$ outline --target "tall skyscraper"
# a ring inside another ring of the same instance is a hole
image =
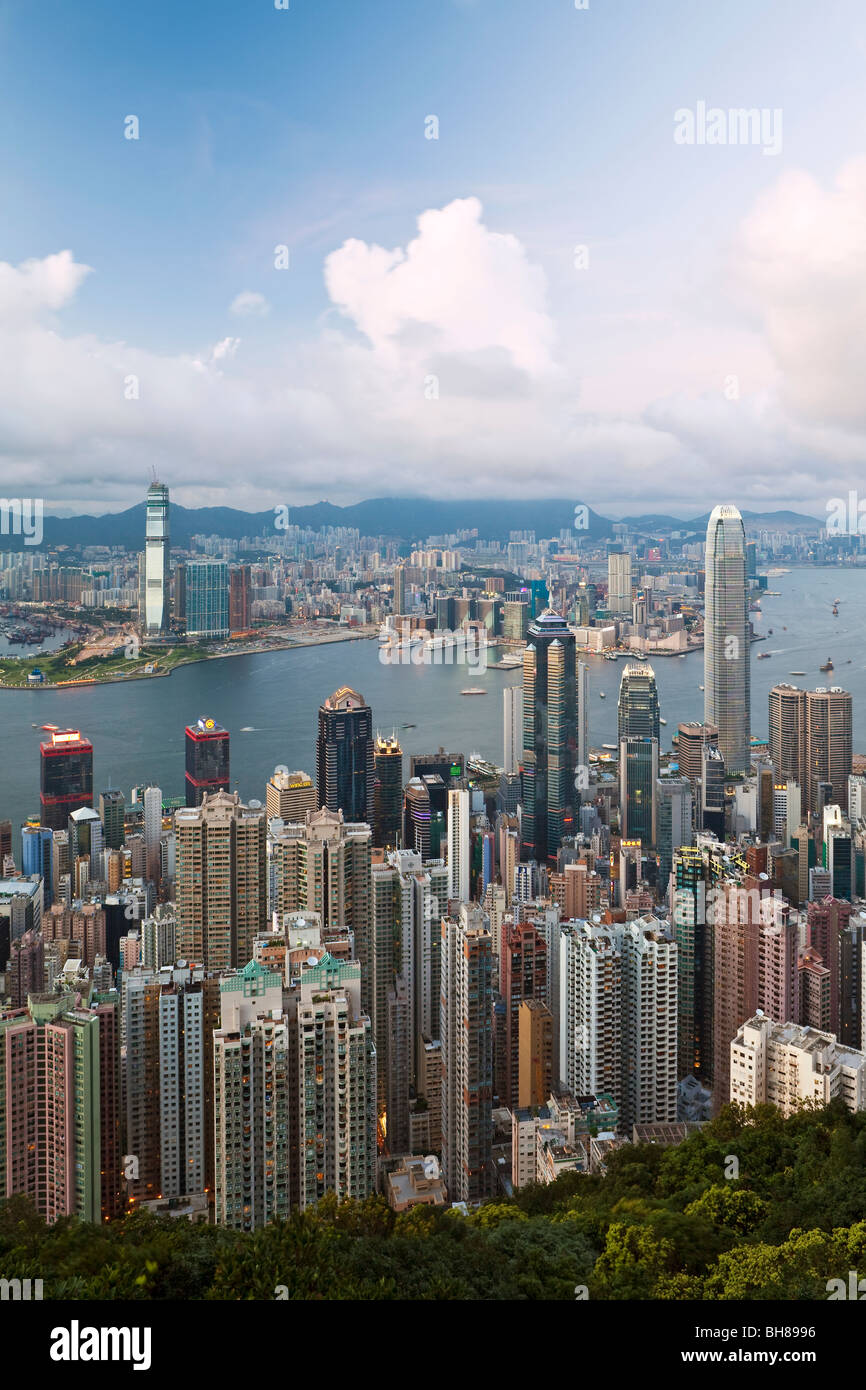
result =
[[[119,790],[107,790],[100,793],[99,800],[99,813],[104,827],[104,841],[106,849],[118,849],[123,846],[125,835],[125,800],[123,792]]]
[[[503,694],[504,716],[504,745],[503,766],[506,774],[518,773],[521,765],[523,749],[523,690],[521,686],[511,686],[504,689]]]
[[[658,885],[660,894],[666,895],[675,851],[683,845],[691,844],[693,823],[693,791],[691,781],[686,777],[673,778],[660,778],[657,787],[657,822],[658,826],[657,843],[659,862]]]
[[[804,808],[813,818],[820,818],[826,799],[824,786],[829,784],[832,801],[845,808],[848,796],[848,783],[852,762],[852,699],[849,693],[838,687],[806,691],[782,682],[769,691],[770,758],[778,781],[794,781],[802,788]]]
[[[41,823],[53,830],[66,830],[70,813],[82,807],[93,807],[93,747],[90,741],[77,730],[57,730],[51,732],[48,739],[40,743],[41,784],[40,799]]]
[[[632,616],[632,565],[630,552],[618,549],[609,551],[608,560],[608,611],[615,616]]]
[[[530,625],[524,657],[524,735],[523,739],[524,809],[522,824],[522,857],[544,864],[554,863],[563,837],[570,831],[577,794],[575,788],[578,725],[576,640],[564,618],[548,610]]]
[[[395,615],[402,615],[405,611],[405,565],[399,564],[394,567],[393,584],[393,601],[392,610]]]
[[[396,848],[402,830],[403,780],[403,756],[401,747],[395,735],[390,738],[377,734],[374,750],[374,807],[373,830],[374,845],[379,848]]]
[[[327,698],[319,710],[319,727],[317,745],[317,784],[320,808],[325,808],[334,813],[341,810],[347,821],[372,823],[374,815],[374,742],[372,726],[372,712],[361,694],[344,685]]]
[[[162,831],[162,790],[156,786],[148,786],[143,792],[146,865],[147,878],[153,883],[158,884],[161,876],[160,855],[160,842]]]
[[[491,1157],[492,1141],[493,1045],[492,1026],[492,942],[487,918],[482,909],[462,904],[458,918],[445,917],[441,924],[441,1010],[440,1033],[442,1052],[442,1170],[451,1200],[471,1202],[482,1200],[492,1191]]]
[[[309,775],[302,771],[289,772],[288,768],[280,764],[275,770],[266,787],[266,810],[268,819],[279,818],[288,824],[305,822],[307,811],[315,812],[318,808],[318,800],[315,785]]]
[[[225,561],[212,559],[186,561],[184,567],[185,617],[187,638],[204,641],[221,639],[229,636],[229,588],[228,567]]]
[[[201,716],[196,723],[185,728],[185,745],[186,763],[185,778],[186,806],[191,807],[199,806],[205,796],[222,791],[229,792],[230,754],[229,732],[210,717]]]
[[[251,627],[251,573],[249,565],[232,566],[229,572],[229,628],[231,633],[246,631]]]
[[[621,833],[625,839],[640,840],[644,849],[657,843],[657,785],[659,766],[659,743],[660,721],[658,694],[653,668],[645,663],[626,663],[621,682],[618,706],[618,723]]]
[[[447,857],[448,871],[449,898],[468,903],[470,896],[470,794],[468,790],[453,788],[448,793],[448,853]]]
[[[750,626],[748,614],[748,582],[746,574],[746,547],[744,526],[739,510],[732,505],[719,505],[712,510],[707,529],[704,634],[705,662],[705,723],[716,725],[719,732],[719,745],[728,775],[748,773],[751,763],[750,688]]]
[[[243,804],[237,793],[220,792],[205,797],[198,808],[182,808],[175,813],[177,948],[181,959],[203,965],[206,970],[227,970],[251,959],[254,937],[265,930],[267,924],[266,815],[261,803]]]
[[[145,544],[140,573],[140,619],[142,636],[145,641],[167,636],[170,628],[169,579],[170,563],[170,508],[168,487],[156,481],[149,487],[146,498]]]
[[[22,829],[22,871],[26,879],[37,874],[43,879],[43,906],[47,909],[51,904],[53,891],[52,886],[52,854],[53,832],[47,827],[41,826],[38,822],[30,821]]]
[[[519,1035],[521,1007],[526,1000],[534,1000],[546,1004],[548,972],[546,940],[533,925],[525,922],[507,927],[503,931],[500,951],[500,992],[505,1006],[502,1055],[496,1059],[499,1103],[514,1108],[519,1104],[520,1047]]]

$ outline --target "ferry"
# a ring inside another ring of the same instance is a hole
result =
[[[834,670],[834,665],[831,658],[828,658],[827,662],[818,668],[823,672],[828,672]]]
[[[805,671],[799,670],[793,670],[788,673],[794,676],[803,676],[807,674]]]
[[[480,687],[472,687],[461,690],[460,694],[466,696],[487,695],[487,689]]]

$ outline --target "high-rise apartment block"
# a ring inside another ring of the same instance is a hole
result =
[[[205,797],[198,808],[182,808],[175,813],[177,946],[182,959],[202,965],[207,971],[229,969],[251,959],[254,937],[264,930],[267,922],[266,815],[260,803],[244,806],[237,793],[221,792]]]

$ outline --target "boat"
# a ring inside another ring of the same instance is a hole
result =
[[[803,676],[807,674],[805,671],[798,670],[794,671],[793,670],[788,673],[791,675],[799,676]]]
[[[834,665],[831,658],[828,658],[827,662],[819,667],[822,672],[826,672],[834,670]]]
[[[599,692],[599,697],[603,699],[604,698],[606,698],[605,693],[606,692],[600,691]]]
[[[773,635],[773,629],[768,629],[767,635]]]
[[[415,724],[408,723],[402,725],[401,728],[405,730],[406,729],[411,729],[417,727]]]
[[[704,685],[699,685],[698,688],[700,691],[704,691],[705,688]]]
[[[833,617],[838,616],[838,607],[835,603],[832,610],[832,615],[835,616]]]
[[[487,695],[487,689],[480,687],[471,687],[461,690],[461,695],[469,696],[480,695]]]
[[[769,659],[772,653],[766,652],[761,652],[757,654],[757,660],[765,659]]]
[[[662,726],[666,726],[667,722],[665,719],[660,717],[659,721]]]
[[[254,726],[242,726],[239,732],[250,732],[255,731]]]
[[[603,744],[602,746],[603,750],[608,751],[617,751],[617,745],[609,744]]]

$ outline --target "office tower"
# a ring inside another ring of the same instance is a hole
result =
[[[399,842],[402,826],[403,780],[402,776],[403,758],[402,750],[396,736],[389,738],[377,734],[374,750],[374,796],[373,843],[380,848],[395,848]]]
[[[196,807],[200,805],[205,795],[229,791],[230,759],[230,740],[228,731],[218,724],[211,717],[201,716],[195,724],[185,727],[185,783],[186,803],[187,807]]]
[[[503,637],[506,642],[522,642],[526,636],[529,613],[529,606],[527,602],[512,598],[506,598],[503,604]]]
[[[103,824],[104,838],[104,844],[107,849],[121,849],[124,843],[125,829],[125,799],[123,793],[118,790],[108,790],[100,793],[99,800],[99,814]]]
[[[767,1013],[793,1018],[799,1017],[798,947],[799,939],[796,916],[792,918],[789,906],[767,879],[746,875],[743,882],[721,881],[716,887],[713,903],[713,1029],[714,1043],[713,1086],[716,1108],[727,1102],[729,1094],[730,1042],[742,1024],[760,1009]]]
[[[329,1191],[341,1199],[365,1200],[376,1190],[376,1113],[377,1069],[370,1020],[361,1007],[361,970],[358,961],[337,961],[328,953],[302,972],[297,1007],[297,1070],[295,1094],[298,1098],[299,1205],[302,1211],[316,1204]]]
[[[411,778],[405,789],[404,796],[403,823],[403,843],[407,849],[415,852],[423,859],[439,856],[431,856],[431,817],[430,794],[424,778]]]
[[[400,615],[405,612],[406,597],[405,588],[405,565],[399,564],[394,567],[393,582],[393,595],[392,610],[394,614]]]
[[[48,1224],[66,1215],[95,1223],[118,1215],[120,1182],[119,1105],[119,1049],[115,1003],[107,1001],[93,1005],[69,990],[58,994],[31,994],[26,1011],[0,1017],[0,1092],[5,1097],[0,1112],[1,1195],[29,1197]]]
[[[93,745],[78,730],[57,730],[51,732],[47,740],[40,742],[41,787],[40,796],[40,816],[42,825],[55,830],[66,830],[69,816],[75,810],[82,807],[92,807],[93,791]]]
[[[175,813],[177,946],[181,959],[203,965],[206,970],[227,970],[251,959],[254,936],[264,931],[267,923],[266,868],[266,815],[260,803],[244,805],[237,793],[220,792],[205,797],[199,808],[182,808]]]
[[[701,774],[697,815],[698,830],[714,834],[720,841],[725,839],[725,781],[726,771],[721,752],[717,747],[708,744],[704,746],[701,752]]]
[[[608,610],[612,616],[632,616],[632,566],[630,552],[623,550],[610,550],[608,557]]]
[[[371,904],[371,830],[367,823],[347,823],[341,813],[334,814],[324,809],[308,814],[305,823],[286,825],[272,837],[270,847],[274,878],[273,906],[280,915],[288,912],[307,911],[318,913],[325,933],[348,930],[352,935],[355,956],[362,966],[362,1011],[370,1015],[372,909]]]
[[[518,1019],[518,1104],[521,1109],[544,1105],[553,1088],[554,1056],[555,1045],[554,1018],[548,1005],[535,998],[527,998],[521,1002]]]
[[[12,822],[9,820],[0,820],[0,871],[7,857],[12,855]]]
[[[657,810],[657,841],[659,862],[658,883],[660,893],[666,895],[676,849],[692,843],[693,809],[693,785],[686,776],[674,778],[660,778],[656,787]]]
[[[837,687],[805,692],[806,714],[805,763],[804,775],[801,784],[812,815],[819,818],[824,800],[820,792],[821,784],[830,784],[832,789],[830,800],[842,806],[847,803],[848,781],[852,768],[852,699],[851,694]]]
[[[248,631],[251,626],[251,573],[249,565],[240,565],[229,569],[229,633]]]
[[[440,1035],[442,1050],[442,1168],[451,1201],[477,1202],[484,1199],[493,1189],[491,1169],[493,1061],[491,957],[492,941],[483,909],[463,904],[456,918],[446,917],[441,922],[441,1000]]]
[[[844,817],[838,805],[827,805],[823,812],[823,863],[830,876],[830,893],[834,898],[851,901],[855,894],[854,844],[850,823]]]
[[[466,903],[470,897],[470,794],[468,790],[452,789],[448,793],[448,821],[447,825],[448,845],[447,857],[448,871],[448,897]]]
[[[800,788],[796,781],[776,782],[774,789],[773,834],[787,850],[802,821],[802,812]]]
[[[170,556],[169,487],[156,481],[149,487],[146,498],[145,542],[140,581],[140,618],[142,637],[145,641],[166,636],[170,628],[169,577]]]
[[[842,1047],[831,1033],[790,1021],[777,1022],[760,1013],[744,1023],[731,1043],[731,1064],[730,1100],[744,1106],[774,1104],[786,1118],[799,1110],[804,1103],[813,1102],[823,1105],[839,1099],[851,1113],[866,1109],[866,1054],[851,1047]]]
[[[524,715],[524,809],[522,823],[522,858],[555,864],[557,851],[570,826],[576,797],[575,783],[578,721],[575,638],[564,618],[548,610],[530,625],[523,667]]]
[[[228,567],[225,561],[210,559],[186,561],[184,565],[185,613],[187,638],[201,641],[224,639],[229,635],[229,590]]]
[[[750,624],[748,616],[748,583],[746,575],[745,534],[740,512],[735,506],[721,505],[713,508],[707,528],[704,630],[705,676],[705,723],[715,725],[719,732],[719,747],[728,775],[749,773],[750,765]]]
[[[290,1208],[291,1168],[298,1163],[298,1155],[291,1150],[290,1129],[293,1087],[290,1020],[283,1007],[283,978],[251,960],[239,973],[220,981],[220,1026],[214,1033],[214,1161],[215,1223],[243,1231],[257,1231],[274,1220],[287,1218]],[[305,1151],[317,1159],[315,1140]],[[316,1094],[316,1076],[312,1076],[310,1089]]]
[[[626,663],[621,681],[618,704],[618,724],[621,834],[630,840],[640,840],[645,849],[657,842],[657,817],[656,784],[658,779],[660,718],[658,694],[653,668],[646,663]]]
[[[320,808],[326,808],[333,813],[341,810],[347,821],[372,823],[374,812],[374,744],[372,728],[372,712],[361,694],[343,685],[320,706],[317,747],[317,785]]]
[[[548,979],[547,946],[545,938],[530,923],[521,923],[504,929],[500,951],[500,990],[505,1007],[502,1056],[495,1058],[497,1075],[497,1090],[500,1104],[513,1109],[519,1102],[520,1046],[519,1023],[523,1001],[531,999],[543,1004],[547,1003],[547,983]]]
[[[36,821],[29,821],[22,829],[22,872],[25,878],[37,875],[43,879],[43,907],[49,907],[52,900],[52,856],[53,834],[49,828],[41,825]]]
[[[672,923],[678,947],[678,1050],[677,1071],[679,1081],[692,1075],[707,1084],[711,1083],[713,1060],[713,926],[707,927],[707,891],[713,881],[712,866],[700,847],[683,846],[674,853],[672,888]]]
[[[506,774],[518,773],[522,762],[523,738],[523,689],[519,685],[504,688],[503,694],[504,714],[504,757],[503,766]]]
[[[290,772],[284,765],[278,765],[267,784],[266,793],[266,811],[268,820],[278,818],[287,823],[304,823],[307,811],[316,811],[318,807],[318,800],[315,786],[311,778],[303,771]]]
[[[663,925],[650,916],[627,923],[595,924],[580,922],[566,924],[560,937],[560,1069],[563,1082],[575,1096],[604,1093],[613,1097],[626,1133],[635,1124],[676,1119],[678,947]]]
[[[160,842],[162,831],[162,790],[156,786],[149,786],[144,791],[145,833],[146,875],[151,882],[158,884],[160,880]]]
[[[706,745],[718,748],[718,730],[715,725],[702,724],[695,722],[687,722],[678,724],[677,749],[678,772],[690,780],[696,792],[701,779],[703,767],[703,750]]]
[[[449,753],[440,748],[438,753],[423,755],[412,755],[410,761],[410,778],[433,776],[439,776],[447,789],[452,781],[462,779],[465,774],[465,762],[462,754]]]

